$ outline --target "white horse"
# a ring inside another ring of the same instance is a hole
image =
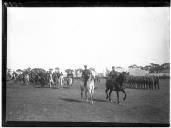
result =
[[[25,76],[25,80],[27,86],[29,83],[29,75],[27,74]]]
[[[52,73],[50,73],[49,78],[49,84],[51,89],[52,85],[53,83],[54,85],[53,76],[52,78]]]
[[[73,83],[73,81],[72,77],[67,77],[67,83],[68,87],[71,87]]]
[[[59,79],[60,81],[60,86],[63,87],[63,83],[64,79],[62,74]]]
[[[83,92],[85,92],[85,96],[87,101],[88,101],[88,97],[87,94],[89,91],[90,97],[90,101],[92,105],[93,103],[93,97],[95,86],[94,78],[95,78],[92,72],[91,72],[90,76],[87,82],[87,84],[88,85],[84,86],[84,81],[82,80],[80,85],[81,91],[81,99],[83,102]]]

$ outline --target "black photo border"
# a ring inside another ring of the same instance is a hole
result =
[[[2,3],[2,126],[9,127],[61,127],[138,127],[136,126],[145,127],[169,127],[171,123],[165,124],[151,123],[129,123],[109,122],[49,122],[41,121],[43,122],[37,121],[6,121],[6,79],[7,59],[7,8],[10,7],[170,7],[170,1],[168,0],[147,0],[149,1],[141,0],[129,0],[125,1],[117,0],[103,0],[105,1],[99,0],[74,0],[55,0],[57,1],[49,0],[45,1],[39,0],[24,0],[26,1],[20,0],[3,0]]]

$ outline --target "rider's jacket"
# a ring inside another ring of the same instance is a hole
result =
[[[110,78],[112,79],[116,79],[117,75],[117,72],[113,70],[112,70],[109,75]]]
[[[88,79],[90,75],[90,71],[88,69],[84,69],[86,70],[83,70],[82,74],[82,78],[87,79]]]
[[[55,72],[54,74],[58,79],[60,77],[60,73],[59,72]]]

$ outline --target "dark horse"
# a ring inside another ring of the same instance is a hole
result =
[[[106,95],[106,101],[108,98],[110,102],[112,102],[111,97],[111,95],[112,91],[116,91],[117,95],[117,102],[119,105],[119,91],[123,92],[124,94],[123,100],[127,99],[126,98],[126,93],[123,86],[123,83],[125,79],[125,77],[124,73],[119,74],[118,77],[117,75],[115,79],[109,78],[111,77],[107,78],[106,83],[106,91],[105,89]],[[108,92],[109,90],[109,94]]]

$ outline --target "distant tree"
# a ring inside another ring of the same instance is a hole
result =
[[[18,73],[22,73],[24,71],[20,69],[17,69],[16,72]]]
[[[142,71],[143,70],[143,66],[139,66],[138,69],[139,67]]]
[[[142,68],[142,69],[148,71],[150,70],[152,66],[151,65],[147,65]]]
[[[57,67],[54,69],[57,71],[59,71],[59,68]]]
[[[131,65],[127,68],[133,68],[133,66]]]
[[[164,63],[161,65],[162,69],[166,69],[170,68],[170,63]]]
[[[162,68],[159,64],[151,63],[150,62],[151,66],[150,71],[152,73],[158,73]]]
[[[131,65],[127,68],[137,68],[139,67],[135,64]]]

